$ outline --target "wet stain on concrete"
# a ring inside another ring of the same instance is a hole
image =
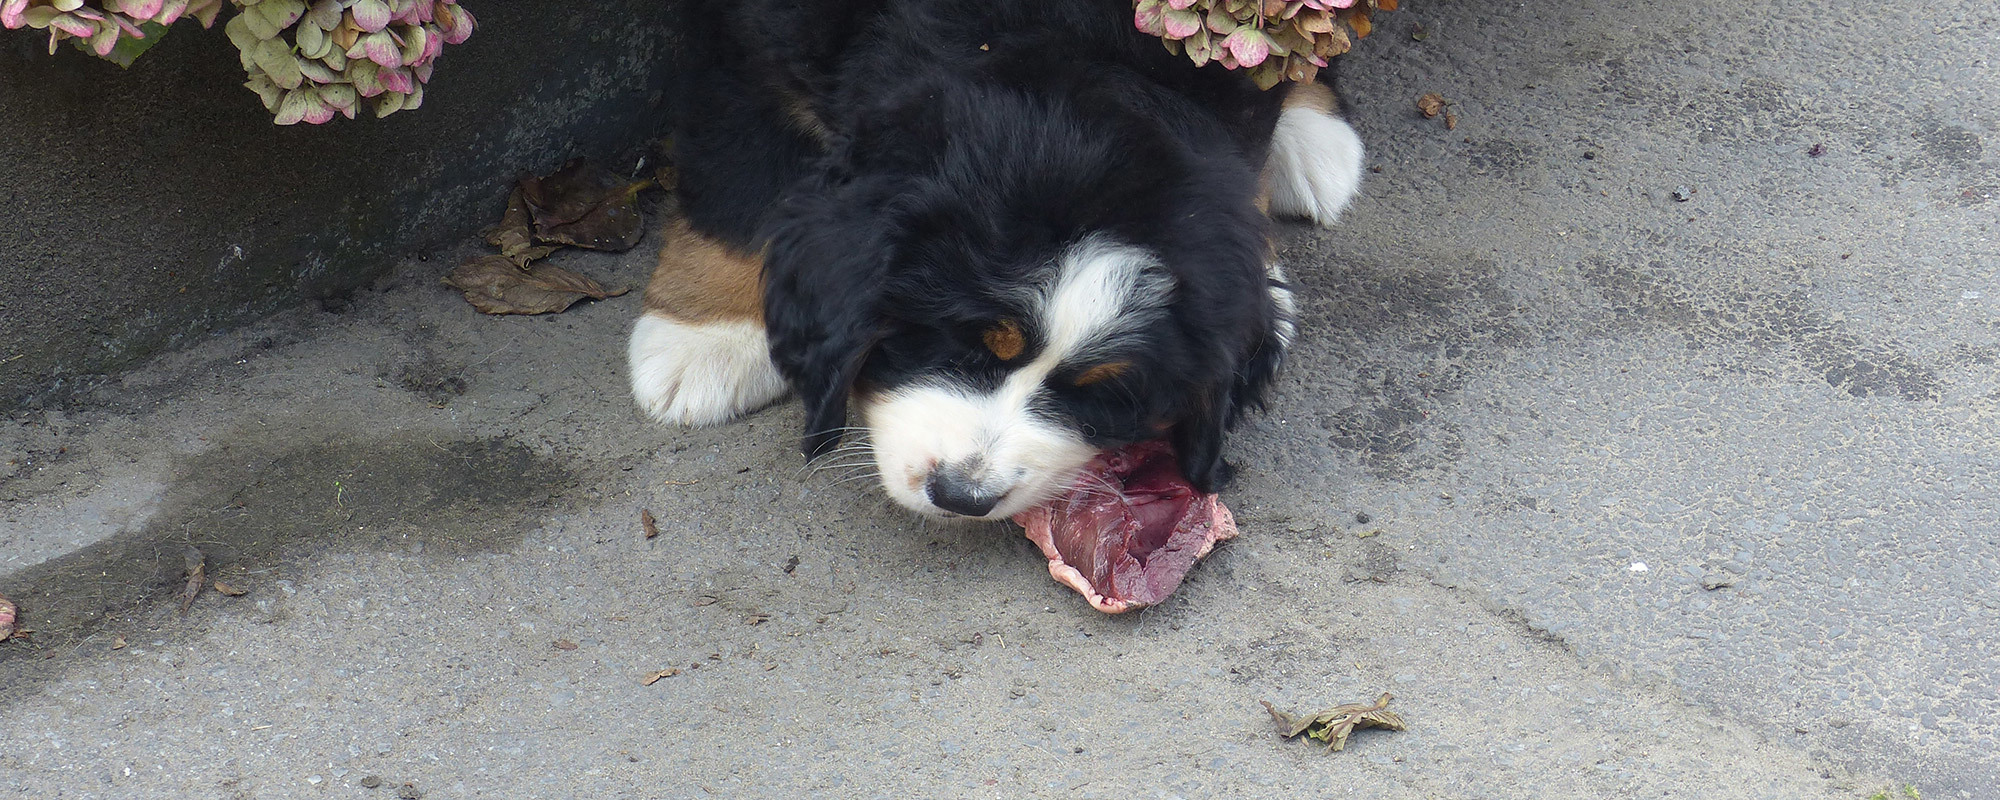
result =
[[[391,374],[385,369],[383,378],[392,378],[398,387],[419,397],[434,406],[444,406],[467,391],[469,386],[461,368],[447,363],[432,354],[419,362],[401,365]]]
[[[1912,401],[1935,401],[1942,397],[1942,382],[1934,370],[1895,348],[1863,340],[1815,308],[1802,289],[1773,285],[1731,287],[1697,295],[1663,276],[1667,268],[1656,262],[1648,268],[1627,267],[1603,258],[1591,258],[1580,265],[1582,275],[1610,303],[1614,314],[1624,321],[1657,323],[1682,333],[1698,346],[1728,342],[1745,343],[1792,357],[1831,386],[1854,397],[1890,396]]]
[[[1936,119],[1927,119],[1918,123],[1911,137],[1919,143],[1922,164],[1950,170],[1964,169],[1976,165],[1983,155],[1983,143],[1977,133],[1966,128],[1950,125]]]
[[[1477,374],[1500,357],[1499,351],[1526,343],[1530,335],[1520,322],[1523,311],[1500,282],[1500,268],[1488,258],[1432,259],[1440,267],[1415,269],[1345,263],[1340,271],[1300,276],[1308,302],[1308,328],[1334,339],[1331,349],[1317,342],[1292,370],[1352,375],[1353,403],[1321,413],[1316,420],[1332,446],[1357,453],[1366,467],[1378,477],[1396,479],[1451,464],[1465,453],[1460,429],[1429,414],[1441,399],[1460,391]]]
[[[144,527],[1,578],[0,587],[22,607],[30,638],[0,648],[0,686],[17,686],[23,672],[104,628],[128,628],[170,613],[184,580],[183,551],[194,546],[206,557],[208,576],[257,593],[293,573],[308,559],[341,551],[394,550],[437,558],[510,549],[531,527],[535,509],[547,506],[575,482],[561,466],[510,440],[447,440],[414,431],[367,437],[341,433],[305,438],[288,431],[276,442],[269,433],[252,432],[181,464],[158,512]],[[195,603],[195,613],[228,600],[206,589]]]

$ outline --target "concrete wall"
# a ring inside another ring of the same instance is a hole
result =
[[[415,251],[462,242],[498,216],[507,187],[519,172],[550,169],[572,155],[626,159],[646,149],[664,126],[660,99],[668,47],[663,25],[672,3],[620,0],[586,3],[496,0],[466,3],[480,18],[476,36],[442,55],[422,108],[385,118],[277,128],[248,89],[235,52],[221,32],[184,23],[128,71],[65,46],[52,58],[40,31],[0,31],[0,255],[0,411],[58,400],[100,375],[196,337],[310,301],[335,301]]]

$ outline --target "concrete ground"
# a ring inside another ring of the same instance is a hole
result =
[[[211,339],[122,376],[73,406],[20,415],[0,427],[0,592],[19,602],[31,637],[0,644],[0,790],[30,797],[995,797],[1729,798],[2000,797],[2000,588],[2000,247],[1994,233],[2000,93],[1991,3],[1943,0],[1900,11],[1879,3],[1498,4],[1412,1],[1351,57],[1344,84],[1377,169],[1341,231],[1286,230],[1284,252],[1308,299],[1298,353],[1272,409],[1233,441],[1241,538],[1220,550],[1161,608],[1105,618],[1049,580],[1034,549],[1010,527],[925,525],[894,509],[867,483],[801,469],[793,404],[720,429],[681,431],[640,424],[622,386],[622,339],[635,295],[540,318],[481,318],[437,282],[446,260],[408,263],[336,314],[304,310]],[[1302,711],[1389,692],[1411,730],[1361,733],[1339,754],[1276,738],[1259,700]],[[243,597],[204,593],[184,616],[171,596],[189,544]],[[649,255],[566,258],[565,263],[632,286],[644,281]],[[1449,98],[1457,129],[1413,111],[1425,91]],[[641,538],[641,508],[659,519],[659,538]]]

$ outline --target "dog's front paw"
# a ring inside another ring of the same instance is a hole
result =
[[[769,358],[767,337],[761,324],[748,320],[689,323],[650,313],[642,315],[634,327],[629,346],[630,378],[635,399],[645,414],[661,422],[697,426],[721,423],[768,404],[783,395],[787,387]]]

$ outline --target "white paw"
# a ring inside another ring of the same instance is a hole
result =
[[[745,320],[702,323],[689,323],[647,313],[636,322],[629,345],[630,378],[635,399],[645,414],[661,422],[696,426],[718,424],[771,403],[785,393],[786,385],[769,358],[767,336],[761,324]]]
[[[1270,154],[1271,195],[1270,206],[1273,213],[1305,217],[1324,227],[1331,227],[1359,190],[1362,177],[1364,153],[1362,142],[1352,127],[1342,119],[1310,108],[1288,108],[1282,112],[1273,137]]]

